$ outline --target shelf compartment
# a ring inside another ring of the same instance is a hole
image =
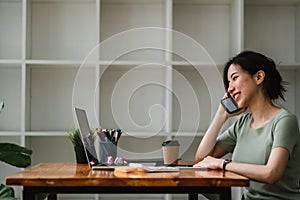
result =
[[[119,127],[122,129],[130,131],[134,131],[149,132],[147,131],[159,132],[164,131],[165,119],[164,120],[165,112],[165,100],[166,90],[165,85],[166,67],[156,64],[149,64],[145,65],[128,67],[111,65],[100,73],[102,73],[100,81],[100,127],[113,128]]]
[[[32,0],[30,5],[28,6],[28,10],[31,10],[28,20],[28,33],[29,38],[27,44],[27,57],[31,59],[75,60],[79,60],[84,59],[92,48],[97,45],[96,25],[96,14],[95,1],[52,1],[50,0],[46,1]]]
[[[161,29],[165,27],[166,22],[165,11],[165,2],[161,0],[151,1],[115,1],[105,0],[101,2],[100,20],[101,18],[100,27],[100,36],[101,44],[103,44],[100,49],[100,56],[101,60],[110,60],[141,61],[163,61],[166,53],[164,50],[166,45],[165,31]],[[155,48],[148,48],[153,47]]]
[[[173,117],[172,121],[173,127],[173,132],[197,132],[202,131],[207,129],[211,118],[211,108],[212,108],[210,96],[207,85],[199,71],[197,71],[194,67],[190,66],[174,66],[173,77],[173,98],[172,103]]]
[[[0,33],[0,59],[21,59],[22,41],[22,1],[20,0],[17,0],[13,1],[0,1],[0,28],[1,26]]]
[[[245,1],[245,49],[249,49],[259,51],[274,59],[276,63],[279,63],[283,65],[294,65],[300,62],[300,41],[299,37],[300,31],[300,1],[262,1]]]
[[[10,136],[6,135],[0,135],[0,139],[1,143],[11,143],[19,145],[21,145],[21,141],[19,136],[14,134]]]
[[[171,133],[172,137],[203,137],[205,133],[205,131],[198,132],[192,131],[188,132],[190,131],[184,131],[186,132],[180,131],[182,132],[176,131],[178,132],[173,132]]]
[[[225,63],[231,54],[231,29],[230,29],[232,21],[231,16],[234,9],[231,9],[232,1],[215,1],[211,2],[205,1],[190,1],[174,0],[173,11],[173,29],[193,39],[195,44],[193,45],[198,45],[202,46],[204,50],[199,55],[194,61],[206,60],[206,51],[211,56],[215,63]],[[173,43],[174,49],[184,48],[188,49],[188,47],[184,47],[185,43],[173,36]],[[175,55],[174,53],[173,58],[174,61],[182,61],[181,55]],[[203,53],[204,57],[201,56]]]
[[[195,159],[195,155],[202,138],[203,137],[193,137],[186,135],[188,136],[184,136],[176,137],[177,140],[178,138],[180,145],[180,158],[182,158],[184,160],[193,160]]]
[[[84,73],[81,74],[80,79],[80,85],[75,85],[78,77],[78,68],[74,67],[66,67],[62,65],[55,66],[51,65],[50,66],[44,65],[30,65],[28,68],[29,74],[27,78],[30,80],[30,105],[29,109],[30,113],[30,125],[28,129],[30,131],[54,131],[69,130],[73,128],[75,123],[73,116],[74,113],[73,106],[82,100],[77,98],[78,96],[74,97],[73,94],[74,87],[77,87],[81,93],[82,98],[90,94],[89,92],[93,89],[95,80],[94,77],[94,68],[90,68],[84,69]],[[84,101],[87,106],[89,101]]]
[[[163,158],[162,149],[162,143],[167,139],[164,137],[158,137],[160,136],[153,137],[153,135],[149,135],[146,138],[142,137],[136,137],[138,136],[130,137],[128,136],[120,139],[118,146],[118,155],[123,156],[129,159],[152,158]],[[179,141],[180,147],[180,158],[184,158],[186,160],[194,160],[195,153],[202,137],[179,136],[174,138]],[[144,148],[135,148],[138,146],[142,147]]]
[[[68,137],[54,136],[37,136],[33,137],[27,137],[27,139],[28,147],[33,151],[32,158],[32,165],[39,164],[37,163],[44,162],[75,162],[75,155],[74,148],[69,138]]]
[[[162,158],[161,144],[165,141],[165,137],[160,137],[158,136],[154,137],[153,134],[150,134],[146,137],[140,137],[136,135],[135,136],[131,136],[121,137],[118,144],[118,155],[121,156],[125,157],[129,159],[139,159],[144,158],[142,159],[149,158]],[[141,148],[136,148],[138,147],[143,147]]]
[[[0,95],[1,93],[0,99],[3,100],[5,105],[3,109],[0,114],[0,131],[20,131],[21,121],[21,114],[20,116],[21,110],[21,65],[13,65],[13,68],[11,65],[1,64],[0,71]]]
[[[279,69],[279,71],[281,75],[283,80],[288,83],[285,87],[287,90],[285,93],[285,97],[286,101],[277,101],[277,105],[278,104],[287,109],[291,112],[293,113],[297,113],[296,110],[297,105],[296,101],[297,85],[296,87],[297,79],[297,70],[291,69],[281,68],[283,69]]]

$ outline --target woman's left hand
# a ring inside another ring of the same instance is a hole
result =
[[[215,158],[211,156],[208,156],[203,159],[203,160],[199,162],[194,165],[195,167],[199,167],[199,166],[210,169],[222,169],[223,165],[224,159]]]

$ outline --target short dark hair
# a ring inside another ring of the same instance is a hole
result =
[[[276,68],[275,62],[271,59],[260,53],[252,51],[243,51],[231,59],[227,62],[223,71],[223,80],[224,86],[227,92],[229,85],[227,72],[231,64],[236,64],[240,66],[243,70],[252,76],[256,74],[260,70],[265,71],[265,78],[263,84],[263,90],[266,96],[270,98],[271,100],[275,100],[279,98],[279,97],[283,100],[285,100],[284,93],[286,90],[283,85],[287,82],[283,82],[282,78],[279,72]]]

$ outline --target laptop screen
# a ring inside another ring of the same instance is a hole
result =
[[[86,112],[85,110],[79,108],[75,108],[75,110],[77,121],[79,126],[80,134],[83,145],[85,149],[85,153],[90,166],[97,165],[99,162],[97,158],[97,153],[96,153],[94,144],[95,138],[93,138],[93,136],[90,132],[90,128]]]

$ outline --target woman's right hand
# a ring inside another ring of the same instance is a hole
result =
[[[242,108],[238,111],[231,114],[226,111],[226,110],[220,102],[220,104],[218,110],[216,114],[224,117],[225,121],[229,118],[232,117],[239,115],[247,110],[247,108]]]
[[[236,116],[246,111],[248,109],[246,108],[242,108],[237,111],[238,112],[231,113],[231,114],[227,112],[223,105],[220,102],[218,110],[216,114],[218,114],[223,117],[224,117],[225,121],[229,118],[235,116]],[[226,92],[223,97],[224,98],[228,98],[229,96],[230,95]]]

